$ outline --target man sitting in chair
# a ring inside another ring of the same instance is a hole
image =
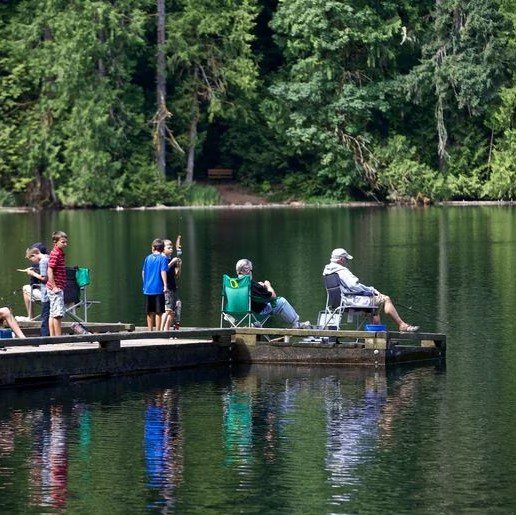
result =
[[[299,316],[293,307],[285,298],[277,296],[269,281],[258,282],[252,279],[251,282],[251,309],[253,312],[263,316],[271,315],[276,315],[293,328],[298,329],[307,329],[312,327],[309,321],[303,322],[299,322]],[[246,275],[252,276],[253,265],[251,261],[247,259],[240,259],[236,264],[236,272],[239,277]]]
[[[383,308],[384,312],[391,317],[398,326],[400,331],[409,332],[415,332],[419,330],[419,327],[410,325],[402,320],[389,296],[382,294],[372,286],[366,286],[360,283],[358,278],[347,268],[347,261],[354,259],[344,248],[337,248],[332,251],[330,263],[326,265],[323,271],[323,276],[337,273],[340,279],[340,283],[342,295],[350,296],[354,306],[359,307],[372,307]],[[376,314],[373,318],[373,324],[380,324],[380,316]]]

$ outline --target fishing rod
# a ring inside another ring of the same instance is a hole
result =
[[[412,307],[413,306],[408,306],[396,300],[396,304],[402,307],[420,315],[421,315],[427,319],[427,320],[436,321],[446,325],[451,325],[451,323],[440,319],[435,317],[430,316],[423,312]]]

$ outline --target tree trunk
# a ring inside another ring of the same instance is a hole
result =
[[[197,139],[197,128],[199,117],[199,108],[198,104],[197,91],[195,91],[193,96],[192,103],[191,122],[189,132],[189,146],[187,164],[185,184],[191,184],[193,181],[195,154],[195,150]],[[194,72],[194,83],[196,86],[197,78],[197,67]]]
[[[438,48],[434,56],[434,70],[435,92],[437,98],[437,102],[435,110],[437,137],[438,135],[438,145],[437,152],[438,156],[439,170],[444,173],[446,168],[448,153],[447,154],[448,135],[444,118],[445,104],[446,87],[440,74],[443,62],[446,58],[446,46],[445,39],[446,35],[443,34],[438,26],[438,18],[443,16],[443,13],[441,12],[443,0],[435,0],[436,12],[436,19],[434,23],[438,45]]]
[[[156,159],[158,168],[163,175],[166,176],[166,120],[168,112],[166,106],[166,72],[165,41],[165,0],[157,0],[157,73],[156,77],[157,87],[157,113],[155,121],[156,125],[155,130],[155,137]]]

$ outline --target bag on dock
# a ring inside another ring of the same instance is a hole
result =
[[[0,339],[6,339],[13,338],[13,332],[9,329],[0,329]]]
[[[92,334],[85,326],[78,322],[76,322],[71,325],[71,330],[72,330],[74,334],[83,335],[87,335]]]

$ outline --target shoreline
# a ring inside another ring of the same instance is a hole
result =
[[[57,209],[55,208],[39,208],[27,206],[21,207],[0,207],[0,213],[25,213],[49,211],[64,211],[68,210],[79,211],[103,210],[114,211],[141,211],[190,210],[215,209],[224,210],[275,209],[288,208],[293,209],[316,208],[360,208],[364,207],[381,208],[403,207],[408,208],[421,208],[426,209],[434,207],[483,207],[496,206],[503,207],[516,205],[516,201],[442,201],[429,205],[406,204],[383,202],[359,201],[354,201],[334,203],[308,203],[301,201],[286,203],[278,203],[256,204],[247,203],[243,204],[188,205],[184,206],[168,206],[164,205],[132,207],[121,207],[121,206],[106,208],[94,207],[65,207]]]

